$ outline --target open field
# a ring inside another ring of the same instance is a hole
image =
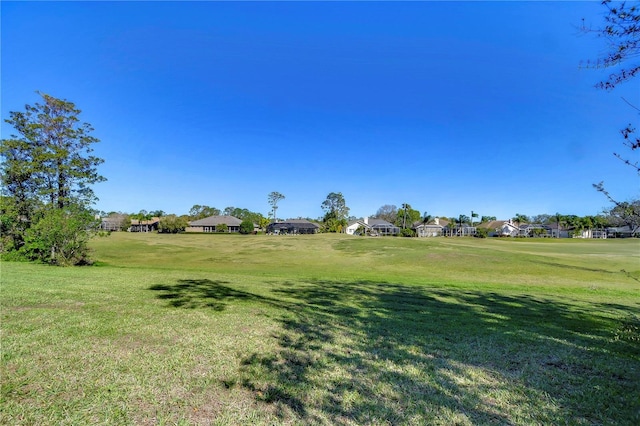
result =
[[[2,360],[0,418],[2,424],[457,424],[617,424],[640,425],[640,240],[561,240],[357,238],[340,235],[284,236],[116,234],[93,241],[98,267],[62,268],[3,262],[1,294]]]

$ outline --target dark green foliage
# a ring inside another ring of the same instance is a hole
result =
[[[87,250],[86,243],[95,228],[94,218],[88,207],[97,199],[90,185],[106,180],[97,173],[97,167],[103,160],[91,155],[92,147],[99,140],[89,134],[94,130],[88,123],[80,123],[78,117],[80,111],[70,102],[39,93],[44,102],[25,106],[25,112],[10,112],[10,118],[6,120],[19,134],[0,141],[2,200],[0,204],[3,259],[20,257],[60,265],[86,263]]]
[[[246,219],[241,222],[239,232],[242,234],[249,234],[253,233],[254,229],[254,223],[250,220]]]
[[[90,212],[80,206],[71,206],[64,209],[48,208],[41,211],[37,220],[26,232],[24,246],[19,250],[25,259],[63,266],[77,265],[89,263],[88,257],[89,251],[87,245],[88,240],[93,236],[99,223]]]
[[[476,228],[476,232],[474,236],[478,238],[487,238],[488,234],[488,230],[485,228]]]
[[[186,217],[182,216],[177,216],[174,214],[163,216],[159,220],[158,232],[163,233],[169,233],[174,234],[184,232],[186,227],[188,226],[188,221]]]
[[[399,234],[403,237],[414,237],[415,235],[415,231],[411,229],[407,228],[405,228],[401,230],[401,234]]]
[[[189,214],[191,220],[196,220],[201,219],[212,216],[220,215],[220,210],[214,207],[203,205],[195,205],[190,209]]]
[[[324,224],[323,228],[325,232],[342,232],[347,225],[347,218],[349,215],[349,209],[346,205],[344,197],[341,192],[337,193],[332,192],[327,197],[321,206],[324,211],[325,209],[325,215],[323,219]]]
[[[216,232],[220,233],[224,233],[228,232],[228,225],[223,223],[216,226]]]

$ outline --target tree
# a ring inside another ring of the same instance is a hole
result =
[[[421,222],[422,217],[419,211],[414,209],[408,204],[402,204],[402,214],[398,214],[395,224],[397,226],[402,228],[400,229],[410,229],[415,222]]]
[[[25,249],[24,256],[34,260],[34,253],[39,253],[37,260],[55,264],[81,263],[86,262],[86,242],[95,228],[95,222],[89,208],[97,200],[91,185],[107,180],[98,173],[97,168],[104,160],[92,155],[92,145],[100,141],[91,135],[93,129],[89,123],[80,123],[78,116],[81,112],[73,103],[38,92],[43,102],[25,106],[25,111],[10,113],[10,118],[5,120],[20,134],[0,141],[0,154],[2,161],[0,172],[3,199],[2,208],[16,222],[3,224],[4,228],[10,231],[11,235],[4,235],[3,250],[19,251]],[[73,255],[61,251],[72,240],[81,247],[73,249]],[[40,246],[47,245],[46,255],[42,250],[33,250],[36,240],[41,237]],[[50,233],[45,232],[45,224],[53,229]],[[55,221],[65,221],[69,224],[56,224]]]
[[[254,232],[254,224],[251,220],[245,219],[241,222],[239,232],[242,234],[250,234]]]
[[[321,206],[325,213],[323,221],[328,232],[341,232],[343,228],[347,226],[347,218],[349,215],[349,209],[346,205],[346,203],[342,193],[338,192],[338,193],[331,192],[323,202]]]
[[[426,210],[423,214],[421,222],[424,225],[428,225],[432,218],[433,218],[431,214],[430,216]]]
[[[220,215],[220,210],[214,207],[203,205],[195,205],[189,210],[189,215],[192,220],[202,219],[207,217]]]
[[[158,232],[163,233],[172,233],[172,234],[184,232],[188,224],[188,218],[185,216],[178,216],[174,214],[168,215],[163,215],[160,219],[158,227]]]
[[[378,219],[384,220],[390,223],[395,223],[397,219],[398,214],[398,210],[396,206],[387,204],[380,207],[377,211],[374,217]]]
[[[473,226],[473,218],[478,218],[479,216],[480,215],[472,210],[471,213],[471,226]]]
[[[640,71],[640,8],[637,2],[628,2],[624,1],[613,5],[611,0],[605,0],[601,2],[607,10],[604,20],[604,26],[594,28],[588,27],[583,23],[582,30],[587,33],[594,33],[605,40],[608,46],[608,51],[594,62],[588,62],[588,67],[609,69],[613,71],[606,79],[596,84],[597,88],[611,91],[620,84],[632,80]],[[623,138],[623,145],[633,151],[640,149],[640,136],[636,134],[636,129],[632,123],[620,131]],[[596,190],[602,193],[617,207],[622,205],[625,209],[625,203],[615,200],[604,187],[604,183],[592,184]],[[621,154],[614,152],[614,156],[630,166],[640,175],[640,165],[626,158]],[[632,208],[630,213],[640,219],[640,209]],[[626,101],[635,110],[640,113],[640,108]]]
[[[637,213],[640,212],[640,199],[636,199],[631,201],[618,203],[612,208],[607,211],[611,223],[615,225],[624,225],[629,226],[632,232],[636,233],[640,228],[640,215]]]
[[[403,203],[402,206],[403,211],[402,222],[402,229],[406,229],[407,228],[406,226],[407,220],[406,222],[407,216],[407,211],[412,209],[410,205],[407,203]]]
[[[598,68],[614,68],[613,72],[604,80],[598,83],[596,87],[607,90],[612,90],[619,84],[630,80],[640,72],[640,62],[633,63],[629,66],[624,65],[630,60],[635,61],[640,55],[640,9],[636,2],[630,2],[629,6],[625,0],[613,6],[611,0],[605,0],[601,2],[607,9],[604,26],[594,28],[586,26],[583,19],[582,31],[588,33],[595,33],[600,37],[604,38],[609,48],[608,52],[593,62],[587,61],[587,67]]]
[[[556,213],[556,214],[552,216],[552,218],[556,224],[557,228],[557,238],[560,238],[560,226],[566,222],[565,216],[560,214],[561,213]]]
[[[97,168],[104,160],[88,154],[93,151],[92,145],[100,141],[89,134],[94,130],[88,123],[79,124],[78,116],[80,112],[73,103],[55,98],[39,92],[44,101],[33,106],[25,105],[26,112],[10,112],[10,119],[4,120],[13,126],[21,136],[12,135],[10,139],[3,139],[0,152],[4,159],[2,167],[3,182],[9,195],[15,195],[38,200],[61,209],[71,204],[88,206],[97,200],[90,185],[107,180],[97,173]]]
[[[513,220],[512,221],[516,223],[518,226],[518,228],[521,224],[530,222],[530,218],[527,216],[523,214],[516,213],[515,217],[511,219]]]
[[[224,233],[228,232],[228,225],[224,223],[223,223],[216,225],[215,230],[216,228],[216,232],[220,233]]]
[[[273,191],[268,196],[268,202],[271,207],[272,207],[273,221],[276,222],[277,220],[277,216],[276,214],[278,206],[277,207],[278,202],[285,198],[285,196],[279,192]]]
[[[547,214],[539,214],[531,217],[531,222],[537,224],[545,224],[552,223],[553,219],[551,215]]]
[[[99,225],[92,212],[81,206],[75,205],[59,208],[50,205],[38,212],[38,218],[25,234],[25,243],[21,251],[27,259],[63,266],[88,264],[88,242]]]
[[[470,224],[471,220],[468,216],[460,214],[457,220],[459,227],[461,236],[464,236],[464,230],[463,225],[466,224]]]
[[[495,216],[481,216],[480,222],[483,223],[485,223],[497,220]]]

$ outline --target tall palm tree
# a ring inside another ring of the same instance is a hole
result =
[[[430,215],[425,211],[422,218],[423,231],[424,233],[424,227],[426,227],[431,220],[432,218],[432,216]]]
[[[448,226],[450,230],[450,236],[453,236],[456,228],[457,220],[455,217],[451,217],[450,219],[449,217],[449,222]]]
[[[557,238],[560,238],[560,227],[563,222],[564,224],[565,218],[565,216],[560,214],[561,213],[557,213],[551,217],[554,219],[557,226]]]
[[[403,221],[402,225],[403,229],[406,229],[406,225],[407,211],[411,209],[411,207],[408,203],[404,203],[402,204],[403,214]]]

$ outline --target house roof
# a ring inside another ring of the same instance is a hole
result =
[[[131,219],[131,225],[151,225],[159,223],[160,219],[157,217],[155,217],[149,220],[145,220]]]
[[[268,226],[273,227],[283,228],[288,227],[294,227],[299,229],[304,228],[319,228],[319,225],[304,219],[291,219],[286,221],[278,222],[273,222]]]
[[[494,220],[496,221],[491,221],[483,223],[477,224],[476,226],[477,228],[494,229],[502,228],[505,224],[510,222],[507,220]],[[512,224],[513,227],[516,228],[515,224]]]
[[[222,224],[226,224],[228,226],[239,226],[243,221],[233,216],[211,216],[206,218],[194,221],[189,222],[189,226],[218,226]]]
[[[368,221],[368,225],[371,226],[396,226],[391,223],[383,219],[369,218]]]

